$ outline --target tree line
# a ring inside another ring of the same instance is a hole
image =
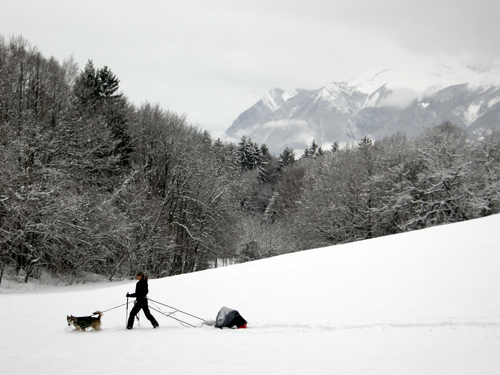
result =
[[[189,124],[183,116],[147,102],[136,108],[119,90],[119,79],[109,67],[95,67],[91,60],[81,71],[72,58],[61,62],[46,58],[23,38],[15,37],[7,41],[0,39],[0,281],[7,269],[27,280],[45,270],[63,276],[70,282],[82,280],[89,274],[105,275],[110,278],[130,275],[142,268],[153,277],[169,276],[214,267],[221,258],[242,262],[315,247],[344,243],[490,215],[499,211],[500,136],[496,133],[471,141],[463,130],[449,123],[439,124],[414,140],[398,134],[376,142],[366,137],[356,144],[324,150],[314,142],[297,159],[293,149],[287,148],[276,158],[266,147],[244,137],[236,144],[213,139],[209,133]]]

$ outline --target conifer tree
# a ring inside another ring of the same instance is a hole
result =
[[[89,60],[84,69],[76,79],[73,90],[77,101],[76,106],[80,116],[98,121],[101,116],[111,131],[115,140],[115,144],[112,154],[118,157],[120,166],[127,166],[129,163],[129,155],[132,151],[131,141],[128,130],[128,104],[126,98],[122,95],[116,93],[119,88],[119,80],[113,72],[106,66],[100,69],[95,68],[92,61]]]
[[[283,152],[279,155],[279,169],[282,170],[287,166],[292,165],[295,163],[295,154],[293,148],[286,147]]]
[[[316,141],[314,140],[313,140],[310,147],[306,148],[303,155],[301,157],[302,160],[310,158],[316,159],[318,157],[324,154],[323,149],[317,145]]]
[[[252,142],[251,139],[248,139],[244,136],[243,136],[237,148],[238,160],[239,158],[242,170],[247,171],[252,170],[258,168],[261,164],[262,154],[260,149],[257,144]]]

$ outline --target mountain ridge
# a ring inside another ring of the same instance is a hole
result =
[[[265,94],[262,99],[241,114],[226,131],[227,136],[236,140],[245,136],[260,144],[265,143],[273,153],[278,154],[288,147],[303,151],[313,140],[325,149],[335,142],[341,145],[359,141],[364,135],[376,140],[399,132],[410,137],[418,136],[424,129],[449,121],[467,130],[471,137],[477,137],[487,131],[500,130],[500,75],[493,71],[481,73],[466,65],[457,70],[445,65],[444,70],[435,69],[412,75],[411,79],[403,79],[405,72],[390,68],[381,70],[374,74],[362,74],[348,81],[332,82],[317,90],[296,89],[288,91],[275,87]]]

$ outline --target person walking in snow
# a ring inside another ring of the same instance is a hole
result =
[[[131,311],[129,317],[127,325],[127,329],[133,329],[134,319],[141,309],[143,310],[146,317],[151,323],[153,326],[153,328],[157,328],[159,324],[150,312],[148,305],[147,295],[149,291],[148,288],[147,277],[142,271],[138,271],[136,275],[137,282],[136,287],[135,293],[131,294],[127,293],[126,297],[135,297],[136,299],[134,306]]]

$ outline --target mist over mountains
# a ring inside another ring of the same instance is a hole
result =
[[[500,75],[497,69],[480,69],[461,63],[454,66],[439,64],[414,67],[407,66],[395,68],[372,67],[368,70],[351,74],[343,81],[330,83],[317,90],[296,89],[291,91],[275,88],[266,93],[259,101],[240,115],[226,131],[226,135],[236,140],[244,136],[260,144],[266,144],[272,153],[278,155],[288,146],[300,153],[314,141],[326,150],[335,142],[342,144],[357,142],[366,135],[374,141],[399,132],[413,138],[426,129],[447,121],[466,129],[472,138],[494,129],[500,129]]]

